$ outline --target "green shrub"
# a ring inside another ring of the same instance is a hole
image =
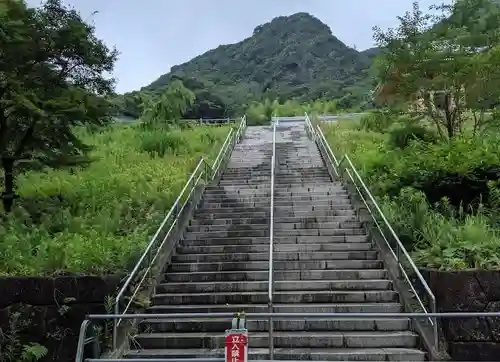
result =
[[[467,210],[472,205],[476,205],[479,201],[486,202],[489,194],[488,181],[494,181],[500,179],[500,137],[495,135],[478,139],[458,138],[448,142],[444,142],[431,145],[425,145],[414,143],[405,148],[404,152],[385,153],[385,164],[390,165],[391,171],[389,175],[391,181],[386,184],[385,192],[391,195],[397,194],[402,187],[410,186],[424,192],[428,200],[432,203],[440,201],[443,197],[447,197],[454,206],[464,205]]]
[[[190,144],[184,133],[180,130],[162,129],[160,128],[155,130],[149,130],[141,132],[139,136],[141,143],[141,149],[149,153],[154,156],[162,157],[168,153],[175,155],[182,153],[190,153]]]
[[[419,141],[425,143],[436,143],[438,140],[437,136],[433,132],[422,126],[418,125],[405,125],[403,126],[398,126],[394,128],[390,131],[389,138],[389,143],[391,147],[397,148],[404,149],[409,146],[411,141]]]
[[[454,215],[450,213],[446,215],[437,211],[429,205],[423,193],[410,188],[401,189],[401,194],[391,200],[385,199],[383,203],[383,211],[389,219],[393,228],[407,249],[411,251],[416,263],[427,267],[448,270],[473,268],[490,269],[500,268],[500,257],[498,253],[500,246],[500,233],[498,229],[493,227],[484,209],[479,209],[473,214]]]
[[[383,132],[387,130],[393,124],[394,120],[393,116],[389,113],[385,111],[376,110],[365,114],[361,117],[359,124],[361,130],[376,132]]]
[[[471,268],[500,269],[500,222],[500,192],[498,187],[500,178],[500,135],[493,133],[477,138],[460,137],[448,142],[438,142],[428,137],[427,129],[411,132],[407,131],[415,127],[404,120],[398,127],[406,129],[401,137],[391,134],[368,131],[352,122],[342,122],[336,125],[323,124],[322,128],[329,143],[338,156],[348,153],[372,191],[379,200],[383,210],[404,245],[413,255],[418,265],[449,270]],[[427,142],[406,142],[409,133],[419,135],[418,140]],[[401,138],[404,142],[394,142],[394,138]],[[393,148],[395,144],[406,146]]]

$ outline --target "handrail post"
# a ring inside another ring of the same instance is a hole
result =
[[[269,240],[269,270],[268,293],[268,305],[269,313],[273,313],[273,258],[274,240],[273,236],[274,232],[274,193],[276,153],[276,123],[273,123],[273,130],[272,154],[271,163],[271,174],[270,197],[270,222],[269,233],[270,231]],[[273,361],[274,353],[273,326],[273,319],[270,314],[268,321],[269,339],[269,359]]]

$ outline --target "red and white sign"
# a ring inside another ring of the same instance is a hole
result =
[[[247,354],[248,338],[248,334],[247,330],[226,330],[226,334],[225,341],[226,345],[225,352],[225,358],[226,362],[248,362]]]

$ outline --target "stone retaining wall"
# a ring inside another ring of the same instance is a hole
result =
[[[22,344],[33,343],[38,343],[48,348],[49,354],[40,361],[74,362],[76,348],[80,326],[85,316],[89,314],[105,313],[105,297],[115,295],[117,286],[122,276],[62,276],[53,278],[37,277],[0,277],[0,327],[4,332],[9,330],[9,322],[16,311],[21,313],[21,320],[30,322],[25,328],[20,331],[19,339]],[[0,339],[0,343],[7,343]]]
[[[431,270],[424,270],[423,274],[436,297],[437,308],[439,312],[453,312],[457,311],[468,312],[500,312],[500,271],[482,271],[474,270],[454,272],[447,272]],[[494,361],[499,360],[500,352],[500,318],[471,318],[463,319],[454,318],[441,321],[442,330],[448,345],[448,352],[453,360],[460,361]]]

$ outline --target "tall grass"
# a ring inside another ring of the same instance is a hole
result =
[[[345,120],[336,124],[323,123],[321,127],[331,147],[338,155],[349,154],[367,182],[370,188],[379,200],[384,212],[402,241],[420,266],[451,270],[472,268],[491,269],[500,269],[500,225],[498,221],[500,214],[500,190],[498,182],[490,182],[482,195],[474,202],[474,206],[452,206],[445,194],[435,202],[430,202],[425,192],[431,189],[448,185],[447,189],[457,194],[456,190],[463,190],[464,195],[475,191],[467,188],[468,184],[486,183],[483,174],[487,171],[491,174],[500,168],[500,138],[497,133],[478,139],[463,136],[449,142],[430,143],[417,137],[406,141],[407,145],[403,148],[393,144],[394,132],[400,130],[391,126],[387,119],[375,115],[371,120],[366,117],[360,121]],[[383,120],[382,125],[376,125]]]
[[[69,170],[48,170],[41,172],[29,172],[20,176],[17,183],[20,196],[15,208],[0,226],[0,275],[42,275],[69,272],[103,274],[127,269],[141,253],[148,240],[174,201],[200,157],[214,158],[229,131],[229,127],[200,127],[184,130],[164,130],[146,131],[137,126],[115,126],[96,134],[84,133],[83,138],[95,147],[93,155],[97,160],[85,169]]]

